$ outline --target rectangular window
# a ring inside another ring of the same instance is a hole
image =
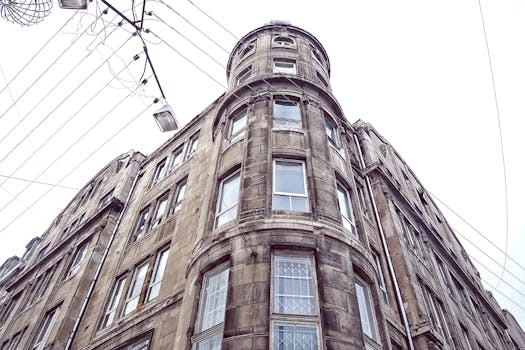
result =
[[[306,186],[305,168],[303,162],[296,161],[274,160],[273,187],[273,193],[272,210],[286,210],[304,212],[309,212],[309,207]]]
[[[165,192],[162,196],[158,198],[153,218],[150,229],[152,230],[154,229],[162,223],[166,209],[168,201],[169,192]]]
[[[273,294],[274,312],[282,314],[307,315],[315,315],[315,302],[311,258],[307,257],[281,256],[275,256],[273,274]]]
[[[36,337],[31,350],[40,350],[44,349],[46,341],[50,334],[52,329],[60,310],[60,307],[56,307],[47,313],[38,331],[37,337]]]
[[[357,186],[357,195],[360,207],[365,217],[370,218],[370,212],[364,189],[359,183]]]
[[[21,294],[19,293],[9,300],[7,304],[2,307],[0,311],[0,326],[6,321],[8,320],[15,308],[17,304]]]
[[[374,315],[374,311],[370,291],[370,287],[363,281],[359,279],[356,279],[355,286],[362,329],[363,333],[366,335],[365,340],[366,343],[366,336],[376,341],[378,340],[377,328]]]
[[[174,214],[180,210],[182,206],[182,202],[184,198],[185,190],[186,188],[187,178],[186,178],[182,180],[177,184],[175,195],[173,197],[170,209],[170,214]]]
[[[301,128],[301,116],[299,107],[299,103],[293,101],[275,100],[273,106],[274,128]]]
[[[346,229],[350,230],[354,235],[357,235],[357,231],[354,216],[351,202],[349,193],[343,186],[338,183],[337,186],[337,195],[338,203],[342,219],[343,225]]]
[[[459,282],[454,278],[453,277],[453,281],[455,285],[460,301],[464,309],[469,313],[471,312],[471,310],[468,303],[467,297],[463,288]]]
[[[382,301],[389,305],[388,293],[387,292],[385,280],[382,268],[381,260],[379,256],[376,252],[372,251],[372,255],[375,263],[376,270],[377,270],[378,284],[381,294]]]
[[[216,228],[226,223],[236,219],[237,215],[237,207],[239,198],[240,178],[240,171],[223,180],[220,184],[216,208],[215,226]]]
[[[5,348],[5,350],[17,350],[21,339],[25,331],[25,329],[20,332],[16,333],[12,339],[8,347]]]
[[[155,267],[153,273],[148,289],[146,298],[146,302],[152,300],[158,296],[160,289],[169,253],[169,249],[161,251],[158,255],[155,263]]]
[[[45,272],[40,275],[37,279],[34,285],[28,300],[28,302],[26,306],[28,306],[32,304],[36,301],[40,299],[45,292],[49,283],[50,280],[54,272],[54,268],[50,268]]]
[[[120,277],[116,282],[113,288],[110,299],[109,299],[103,319],[101,323],[101,328],[105,328],[113,323],[117,310],[118,305],[123,291],[126,279],[125,277]]]
[[[197,329],[198,334],[210,329],[210,331],[201,336],[197,336],[196,349],[209,350],[218,350],[221,346],[222,336],[227,294],[229,274],[229,269],[227,265],[223,264],[204,275],[201,296],[199,306],[199,319]]]
[[[449,280],[445,271],[445,268],[442,261],[438,258],[436,256],[436,260],[438,267],[439,272],[448,291],[448,292],[452,292],[451,291]]]
[[[78,247],[77,249],[70,266],[66,275],[66,279],[74,275],[79,269],[82,261],[86,253],[87,249],[87,243],[85,243]]]
[[[193,153],[196,151],[198,144],[199,133],[196,133],[190,138],[188,146],[186,151],[185,160],[186,160],[192,157]]]
[[[152,335],[150,335],[145,339],[142,335],[139,339],[134,341],[130,344],[118,348],[117,350],[147,350],[149,349],[150,341],[149,337]]]
[[[169,160],[168,169],[170,171],[179,165],[182,161],[183,149],[183,145],[182,145],[178,147],[172,152]]]
[[[244,135],[247,119],[247,111],[248,110],[244,109],[230,118],[230,122],[228,136],[230,142],[234,142],[236,140],[240,138]]]
[[[243,83],[248,80],[251,76],[251,66],[250,66],[246,68],[237,76],[237,83],[238,85]]]
[[[133,276],[128,292],[123,311],[123,317],[135,310],[138,304],[142,289],[145,279],[148,266],[148,263],[145,263],[136,268]]]
[[[164,177],[166,172],[166,157],[157,164],[151,183],[151,187],[152,186],[154,185]]]
[[[336,128],[334,124],[329,118],[325,117],[325,130],[329,140],[331,142],[334,144],[337,144],[337,139]]]
[[[108,204],[110,203],[111,199],[113,196],[114,188],[113,188],[101,198],[98,205],[98,209],[100,209],[104,207]]]
[[[280,59],[275,59],[274,62],[273,71],[274,73],[291,74],[296,74],[296,62],[292,60]]]
[[[131,242],[134,242],[142,238],[147,230],[147,226],[149,217],[149,211],[150,209],[148,205],[146,208],[142,209],[137,220],[133,234]]]
[[[299,350],[317,350],[318,348],[317,326],[315,324],[282,322],[275,322],[273,326],[273,350],[293,350],[295,349]]]

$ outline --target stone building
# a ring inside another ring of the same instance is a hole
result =
[[[395,149],[370,125],[362,121],[350,123],[330,89],[330,61],[320,42],[308,32],[284,22],[272,22],[245,35],[232,51],[227,68],[228,90],[148,157],[131,152],[117,158],[92,179],[42,236],[30,242],[25,257],[8,259],[0,269],[2,304],[0,315],[0,349],[134,349],[193,349],[197,350],[236,349],[412,349],[490,350],[519,348],[507,331],[509,316],[505,315],[489,292],[483,290],[478,272],[428,193]],[[512,334],[523,334],[515,320]]]

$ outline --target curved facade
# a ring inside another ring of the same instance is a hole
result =
[[[506,332],[507,324],[498,305],[489,293],[483,290],[479,275],[444,218],[414,174],[391,145],[373,127],[363,122],[349,123],[330,89],[330,61],[320,42],[308,32],[283,22],[272,22],[243,36],[232,52],[227,67],[228,91],[152,154],[140,161],[140,168],[131,168],[120,175],[103,175],[116,183],[122,182],[129,196],[107,214],[111,229],[102,230],[95,219],[83,227],[97,239],[87,259],[70,253],[74,242],[49,233],[30,245],[31,253],[42,247],[51,249],[20,267],[15,259],[8,260],[0,270],[3,306],[0,312],[2,350],[15,343],[30,349],[190,349],[201,350],[234,349],[391,349],[512,349],[522,331],[514,324],[512,341]],[[52,259],[56,270],[67,276],[73,263],[80,279],[58,279],[42,288],[43,301],[31,307],[34,320],[17,316],[27,295],[32,295],[32,282]],[[78,213],[78,206],[73,203],[65,213],[71,218]],[[66,285],[83,292],[73,295],[67,293]]]

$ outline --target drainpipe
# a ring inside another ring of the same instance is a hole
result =
[[[113,229],[109,240],[107,244],[101,260],[98,266],[94,276],[89,287],[88,292],[84,300],[80,311],[73,328],[71,332],[64,350],[70,350],[73,340],[80,325],[81,320],[87,308],[87,305],[92,294],[94,290],[95,285],[101,273],[102,268],[109,253],[110,248],[120,225],[123,216],[127,208],[137,182],[139,175],[138,171],[134,179],[129,193],[115,225]]]
[[[377,206],[375,201],[369,176],[365,173],[365,178],[375,217],[379,230],[384,251],[385,251],[386,258],[389,271],[392,277],[392,281],[394,286],[397,304],[398,304],[407,335],[408,344],[410,350],[415,350],[408,321],[402,298],[392,262],[385,236],[382,226]],[[354,134],[354,140],[358,150],[361,168],[364,170],[366,168],[362,152],[357,135]]]

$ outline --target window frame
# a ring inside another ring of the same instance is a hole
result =
[[[234,113],[229,117],[228,134],[228,139],[230,143],[233,143],[239,139],[243,138],[245,133],[248,120],[248,108],[244,107]],[[234,132],[234,126],[236,121],[242,120],[244,118],[244,123],[240,129]]]
[[[278,159],[273,159],[272,180],[272,211],[281,210],[292,211],[306,213],[310,213],[311,211],[310,203],[308,193],[308,184],[306,170],[306,162],[302,160],[288,159],[276,158]],[[278,162],[287,163],[291,163],[300,164],[302,168],[303,185],[304,189],[304,194],[301,194],[289,192],[280,192],[276,191],[277,183],[277,175],[276,171]],[[290,203],[289,209],[274,209],[275,195],[280,196],[285,196],[290,197]],[[293,210],[291,201],[293,197],[298,198],[304,198],[306,201],[306,211]]]
[[[197,150],[200,131],[197,131],[189,138],[188,143],[186,148],[186,152],[184,157],[184,161],[185,161],[191,158]]]
[[[131,238],[131,244],[139,240],[147,234],[150,221],[150,212],[151,206],[149,204],[143,208],[139,213],[136,220]]]
[[[370,208],[365,191],[365,187],[359,183],[356,183],[356,193],[359,205],[364,217],[368,219],[371,219],[370,212]]]
[[[112,197],[113,199],[113,195],[115,188],[116,187],[114,187],[100,198],[97,208],[97,209],[101,209],[111,202]]]
[[[87,253],[87,250],[89,242],[84,242],[78,246],[75,251],[75,253],[71,261],[66,274],[65,279],[67,279],[75,275],[78,271]],[[76,259],[78,258],[80,253],[81,253],[80,259]]]
[[[241,70],[239,74],[237,74],[236,79],[236,85],[240,85],[244,83],[250,79],[252,75],[252,66],[250,65]]]
[[[160,292],[160,288],[162,287],[162,283],[166,270],[167,262],[169,255],[170,247],[168,246],[158,252],[156,256],[154,268],[150,278],[148,284],[146,295],[144,302],[146,303],[153,300],[159,296]],[[154,296],[152,296],[152,290],[159,284],[158,290]],[[159,267],[162,266],[162,272],[159,278]]]
[[[300,101],[289,99],[284,97],[282,98],[277,98],[273,99],[272,110],[272,119],[273,129],[289,129],[296,130],[294,129],[302,130],[302,115]],[[297,118],[287,115],[278,117],[276,111],[278,110],[275,106],[279,104],[285,106],[287,103],[290,108],[290,104],[294,104],[296,108],[297,112]],[[285,125],[279,125],[275,123],[280,121],[285,123]]]
[[[168,163],[168,172],[172,171],[184,162],[184,143],[175,148],[171,153],[170,156]],[[177,163],[174,162],[177,158],[179,159]]]
[[[182,208],[182,204],[184,200],[187,185],[188,181],[188,176],[186,176],[177,182],[174,194],[169,205],[168,215],[174,215],[179,212]],[[182,192],[182,197],[181,195]]]
[[[133,273],[132,278],[128,287],[125,300],[123,305],[121,317],[125,317],[135,311],[139,305],[141,300],[141,296],[143,293],[143,288],[147,278],[149,265],[149,260],[146,260],[136,266]],[[143,270],[144,274],[142,280],[138,277]],[[130,303],[132,306],[135,301],[136,299],[136,304],[129,309],[127,307]]]
[[[115,282],[111,291],[110,297],[107,302],[105,306],[105,311],[102,318],[99,329],[103,329],[109,327],[115,320],[116,316],[118,316],[118,310],[123,293],[127,280],[127,273],[117,278]]]
[[[241,193],[241,173],[240,168],[220,181],[217,197],[217,201],[215,206],[214,229],[216,229],[232,221],[236,221],[238,214],[238,209],[239,201]],[[236,204],[224,209],[223,210],[222,205],[223,204],[222,199],[224,195],[224,185],[236,177],[237,179],[237,199]],[[235,212],[234,217],[227,221],[223,222],[219,224],[220,217],[232,210],[235,207]]]
[[[354,284],[358,307],[359,317],[364,340],[366,344],[375,349],[381,346],[379,330],[371,289],[371,285],[357,275],[356,275],[354,279]],[[367,314],[368,322],[371,334],[367,334],[363,321],[363,316],[361,313],[361,309],[365,309]],[[359,285],[363,291],[363,296],[365,304],[361,304],[357,286]]]
[[[167,211],[168,213],[169,198],[169,194],[170,194],[169,190],[165,192],[162,195],[157,198],[154,211],[151,220],[149,230],[154,230],[158,227],[165,221],[164,216],[165,218]],[[161,213],[159,217],[159,212],[161,208],[163,208]]]
[[[356,238],[358,235],[357,228],[352,199],[351,193],[349,189],[341,182],[337,180],[336,185],[337,203],[339,208],[339,212],[341,216],[341,220],[344,228],[352,233]],[[345,205],[349,212],[345,214],[341,205],[340,200],[340,194],[342,194],[345,201]],[[350,215],[350,217],[347,216]]]
[[[167,157],[164,157],[163,159],[156,164],[155,170],[151,181],[150,188],[152,187],[159,182],[166,176],[167,172]]]
[[[388,291],[384,274],[383,267],[380,255],[376,251],[372,250],[371,253],[373,257],[374,262],[376,266],[377,272],[376,274],[378,279],[378,285],[380,292],[381,298],[386,305],[390,305]]]
[[[285,58],[274,58],[273,61],[272,71],[274,74],[293,75],[297,75],[297,64],[296,60]],[[288,65],[290,65],[288,67],[284,67]]]
[[[288,36],[278,35],[277,35],[272,38],[272,44],[276,46],[277,47],[291,48],[295,48],[297,44],[296,43],[295,39],[292,38]]]
[[[61,304],[53,308],[47,312],[44,317],[40,323],[39,327],[33,342],[30,349],[33,350],[43,350],[48,339],[50,334],[52,331],[61,309]]]

